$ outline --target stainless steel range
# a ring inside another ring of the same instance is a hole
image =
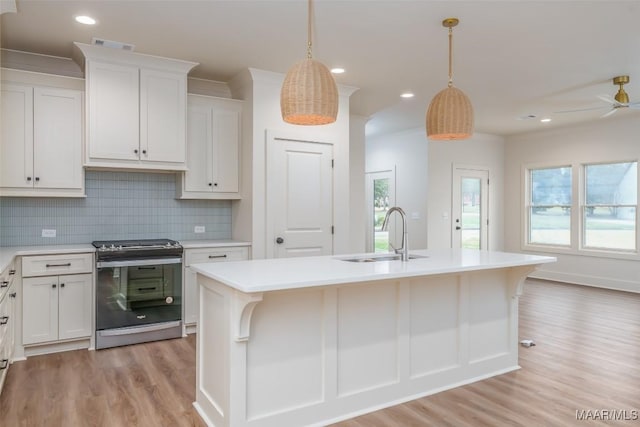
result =
[[[183,249],[179,242],[167,239],[144,239],[140,240],[96,241],[92,243],[96,250],[97,273],[96,286],[96,349],[106,348],[182,336],[182,259]]]

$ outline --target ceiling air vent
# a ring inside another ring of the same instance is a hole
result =
[[[133,51],[135,47],[133,44],[129,44],[120,42],[97,38],[94,37],[92,40],[92,44],[98,46],[102,46],[110,48],[123,50],[128,51]]]

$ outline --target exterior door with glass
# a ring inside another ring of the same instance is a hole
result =
[[[452,248],[488,249],[488,229],[489,169],[466,167],[454,167],[453,171],[452,218]]]

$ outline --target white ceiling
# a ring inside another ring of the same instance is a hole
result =
[[[610,81],[615,75],[629,74],[632,81],[625,87],[632,101],[640,101],[640,1],[537,1],[315,0],[314,57],[330,67],[343,66],[348,72],[336,77],[337,82],[361,88],[352,96],[351,113],[368,116],[367,135],[375,135],[424,126],[425,111],[431,98],[447,84],[447,30],[440,24],[445,17],[459,17],[460,25],[454,29],[454,84],[468,95],[474,106],[477,132],[505,135],[598,119],[608,108],[596,95],[614,96],[616,88]],[[71,58],[73,41],[88,43],[95,37],[134,44],[137,52],[200,62],[190,76],[227,81],[242,70],[251,67],[283,73],[306,54],[306,0],[199,0],[101,0],[79,1],[53,0],[17,0],[18,14],[8,13],[1,16],[1,41],[4,48]],[[80,13],[96,17],[98,24],[90,27],[75,23],[72,18]],[[585,112],[558,114],[552,112],[599,106],[604,109]],[[417,97],[406,101],[398,97],[402,91],[413,91]],[[546,125],[538,122],[543,116],[554,120]],[[639,110],[627,110],[616,114],[640,114]],[[517,120],[529,114],[535,115],[537,119]]]

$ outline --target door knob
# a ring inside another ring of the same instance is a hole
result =
[[[284,239],[281,237],[277,237],[276,239],[276,243],[279,244],[280,244],[284,243]]]

